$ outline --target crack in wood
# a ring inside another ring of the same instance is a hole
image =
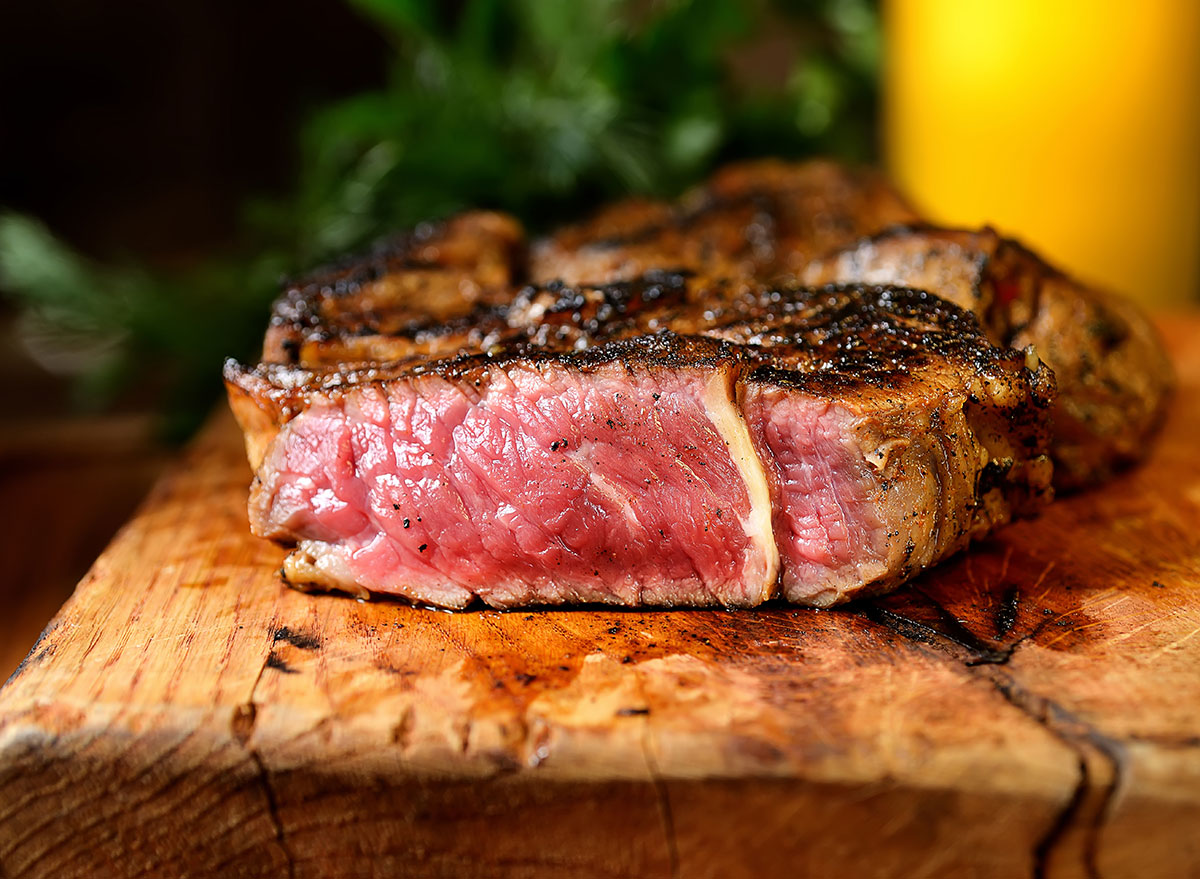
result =
[[[1078,773],[1075,789],[1070,799],[1043,836],[1033,850],[1034,862],[1032,875],[1034,879],[1047,879],[1047,869],[1051,856],[1070,829],[1082,808],[1090,782],[1087,762],[1081,757],[1077,757]]]
[[[1099,879],[1098,852],[1101,832],[1110,815],[1116,792],[1125,782],[1127,775],[1124,747],[1119,741],[1104,734],[1053,700],[1025,690],[1010,678],[1006,680],[994,675],[987,675],[993,686],[1014,706],[1036,720],[1078,755],[1081,771],[1075,794],[1065,808],[1060,821],[1048,836],[1042,854],[1041,871],[1034,874],[1038,877],[1045,876],[1045,865],[1058,846],[1076,826],[1083,825],[1082,865],[1089,879]],[[1089,759],[1098,759],[1107,770],[1108,781],[1101,781],[1089,765]]]
[[[269,772],[257,750],[247,748],[247,753],[258,769],[260,782],[267,802],[268,814],[275,832],[276,840],[287,861],[287,873],[288,879],[295,879],[296,874],[294,857],[288,845],[284,828],[279,812],[275,790],[270,780]]]
[[[1021,594],[1019,588],[1011,585],[1005,592],[1001,601],[994,615],[993,621],[997,639],[1005,637],[1012,631],[1019,617],[1020,599]]]
[[[1051,859],[1075,828],[1083,824],[1082,866],[1089,879],[1099,879],[1098,852],[1101,832],[1110,814],[1116,792],[1125,781],[1126,773],[1123,744],[1107,736],[1053,700],[1024,689],[1010,675],[1002,673],[999,667],[1007,665],[1018,647],[1044,630],[1047,622],[1041,622],[1028,633],[998,648],[986,643],[927,593],[914,588],[913,592],[933,608],[947,632],[872,603],[865,604],[860,612],[867,619],[907,639],[952,655],[975,677],[982,677],[1012,706],[1034,721],[1076,754],[1079,770],[1074,791],[1032,853],[1034,879],[1045,879]],[[1108,770],[1106,782],[1100,782],[1088,764],[1089,758],[1101,760]],[[954,647],[967,651],[966,658]],[[1089,801],[1095,798],[1095,805],[1088,809]]]
[[[258,782],[263,792],[267,808],[267,816],[273,828],[276,841],[287,862],[287,879],[295,879],[296,863],[287,841],[285,828],[280,815],[276,793],[270,779],[270,773],[258,750],[250,744],[257,720],[257,704],[254,699],[257,689],[270,662],[272,653],[268,653],[250,689],[250,700],[234,708],[230,723],[230,732],[256,767]]]

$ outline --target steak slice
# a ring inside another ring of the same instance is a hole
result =
[[[1171,367],[1156,331],[1141,310],[1119,297],[1087,287],[1046,264],[1031,251],[987,228],[977,231],[917,227],[889,230],[808,265],[800,276],[806,283],[853,282],[902,284],[925,289],[976,313],[994,344],[1009,347],[1033,346],[1055,373],[1058,388],[1052,445],[1056,486],[1071,490],[1105,480],[1122,466],[1144,457],[1163,416],[1173,379]]]
[[[394,594],[441,606],[462,607],[476,598],[496,607],[559,602],[752,606],[777,595],[819,607],[888,589],[1049,497],[1044,425],[1053,382],[1045,367],[989,343],[970,314],[923,292],[893,288],[836,287],[817,290],[733,285],[714,290],[674,274],[604,288],[534,288],[508,306],[484,311],[487,345],[443,360],[418,355],[359,367],[226,364],[226,381],[255,472],[249,515],[254,533],[296,545],[284,568],[294,585]],[[688,330],[646,332],[654,320]]]

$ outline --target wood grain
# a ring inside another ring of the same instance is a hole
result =
[[[288,591],[275,576],[284,552],[248,535],[244,508],[248,475],[236,431],[226,415],[216,420],[109,547],[0,694],[0,876],[139,876],[716,877],[787,875],[875,877],[1185,877],[1200,874],[1200,319],[1189,316],[1165,324],[1182,382],[1168,422],[1148,464],[1100,491],[1062,500],[1036,521],[1019,524],[890,597],[837,610],[621,612],[608,609],[455,613]]]

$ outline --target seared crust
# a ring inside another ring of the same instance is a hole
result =
[[[581,371],[616,361],[646,369],[712,365],[732,357],[748,365],[748,378],[842,401],[882,395],[891,400],[911,391],[916,381],[934,382],[968,372],[996,382],[1028,364],[1023,353],[991,345],[971,313],[923,290],[882,285],[828,285],[822,288],[744,284],[711,287],[681,275],[664,273],[647,280],[584,288],[563,287],[528,288],[510,307],[488,310],[480,326],[488,345],[465,344],[444,358],[430,358],[416,351],[399,359],[302,366],[266,363],[250,368],[228,359],[224,376],[233,389],[262,403],[280,425],[307,406],[310,392],[338,393],[362,384],[430,374],[456,381],[472,381],[492,367],[516,361],[538,364],[553,361]],[[1054,393],[1049,373],[1034,361],[1040,395],[1047,399]]]
[[[605,208],[588,221],[564,228],[532,248],[530,276],[536,283],[558,279],[569,284],[597,284],[639,277],[652,270],[685,270],[712,277],[769,277],[798,270],[812,258],[895,224],[916,222],[917,214],[878,172],[825,161],[790,163],[772,159],[734,164],[719,170],[705,185],[692,191],[674,205],[633,200]]]
[[[1089,288],[1050,266],[1027,249],[987,228],[977,231],[941,229],[925,226],[892,230],[864,240],[825,259],[813,261],[800,275],[806,283],[855,282],[904,284],[923,288],[976,313],[995,344],[1020,348],[1032,346],[1056,374],[1058,387],[1053,448],[1056,485],[1061,489],[1073,489],[1103,481],[1121,467],[1143,457],[1162,419],[1173,378],[1160,338],[1146,317],[1134,305],[1106,292]]]
[[[385,339],[396,338],[399,345],[425,346],[430,355],[452,343],[457,328],[476,310],[507,302],[524,269],[525,236],[519,223],[510,216],[489,212],[467,212],[440,223],[426,224],[382,242],[370,251],[322,268],[287,285],[273,307],[263,351],[263,361],[279,363],[334,362],[384,356]]]

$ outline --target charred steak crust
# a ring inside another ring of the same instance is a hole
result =
[[[480,309],[507,302],[525,270],[525,233],[516,219],[500,213],[478,211],[461,214],[439,223],[428,223],[379,243],[370,251],[324,267],[300,279],[286,283],[283,294],[274,303],[263,350],[263,361],[287,363],[336,362],[379,356],[381,340],[393,337],[420,346],[426,337],[435,345],[452,335]]]
[[[256,473],[250,512],[255,533],[299,545],[286,568],[290,579],[329,588],[391,592],[432,603],[459,607],[477,597],[496,606],[581,600],[633,604],[756,604],[774,595],[821,606],[892,587],[1012,517],[1035,509],[1049,498],[1044,411],[1054,390],[1046,368],[988,343],[972,315],[922,291],[883,287],[698,289],[694,280],[672,275],[601,288],[527,290],[507,309],[489,310],[487,319],[505,328],[487,347],[432,361],[421,358],[350,367],[226,364],[226,379]],[[574,315],[563,334],[544,332],[546,314]],[[656,313],[689,330],[646,332]],[[498,545],[497,516],[525,543]],[[403,446],[408,452],[380,471],[377,461]],[[419,537],[412,516],[392,516],[424,508]]]
[[[770,159],[728,165],[673,205],[634,199],[604,208],[588,221],[566,227],[533,246],[529,274],[535,283],[558,279],[570,284],[600,284],[639,277],[652,270],[681,269],[708,276],[768,278],[799,270],[808,260],[893,225],[918,221],[916,213],[877,171],[825,161],[791,163]]]
[[[1055,373],[1058,389],[1052,446],[1056,487],[1066,490],[1092,485],[1111,477],[1118,469],[1143,457],[1163,417],[1174,376],[1157,331],[1139,309],[1118,297],[1084,285],[1051,266],[1023,246],[987,228],[978,231],[918,226],[888,230],[809,264],[799,276],[805,283],[854,282],[903,284],[923,288],[977,314],[994,344],[1018,348],[1033,347]]]

